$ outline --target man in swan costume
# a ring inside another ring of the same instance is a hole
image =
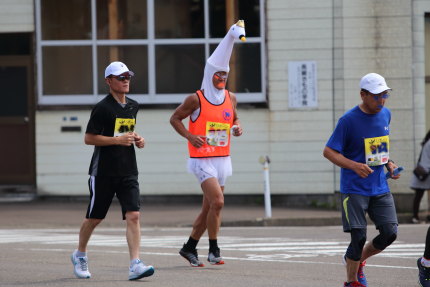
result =
[[[225,89],[228,76],[230,58],[235,40],[245,40],[244,20],[239,20],[236,24],[232,25],[226,35],[206,62],[201,89],[190,95],[183,102],[175,111],[171,117],[170,122],[176,131],[182,136],[188,140],[188,148],[190,157],[188,161],[188,170],[196,176],[201,185],[203,196],[202,209],[193,224],[193,228],[190,237],[179,252],[193,267],[203,267],[204,265],[198,258],[196,246],[204,232],[208,230],[209,244],[208,263],[215,265],[224,264],[217,241],[218,234],[221,222],[221,213],[224,203],[223,191],[227,176],[232,176],[232,170],[230,154],[230,135],[238,136],[243,135],[236,109],[237,102],[234,94]],[[189,125],[188,130],[181,121],[189,116]]]

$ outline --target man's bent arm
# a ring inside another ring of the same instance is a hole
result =
[[[121,136],[115,137],[106,136],[88,133],[85,134],[85,138],[84,140],[86,145],[103,146],[110,146],[114,145],[131,146],[134,142],[134,133],[128,133]]]
[[[358,175],[363,178],[366,178],[369,174],[373,172],[373,171],[368,165],[351,160],[342,155],[341,153],[327,146],[324,149],[323,154],[326,158],[336,165],[342,168],[344,168],[352,170]]]
[[[188,140],[190,139],[190,133],[183,123],[182,120],[191,115],[199,106],[197,95],[193,94],[193,95],[188,96],[181,105],[177,107],[170,119],[170,123],[176,131],[179,134]]]

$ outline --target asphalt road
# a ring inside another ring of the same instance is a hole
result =
[[[341,231],[341,226],[301,227],[222,227],[219,243],[226,265],[212,266],[208,264],[203,268],[192,268],[178,254],[178,250],[189,235],[190,228],[156,227],[142,229],[142,260],[155,266],[155,274],[151,277],[131,282],[127,280],[128,272],[128,250],[124,235],[124,227],[99,227],[91,239],[89,246],[89,265],[92,275],[92,279],[78,279],[74,277],[70,256],[77,243],[79,225],[74,228],[68,226],[55,225],[34,228],[26,227],[15,227],[0,228],[0,286],[32,286],[36,287],[47,286],[99,287],[122,286],[173,286],[177,287],[202,286],[278,286],[305,287],[311,286],[328,287],[342,286],[345,276],[345,270],[341,263],[341,257],[344,253],[350,238]],[[423,253],[427,225],[414,225],[404,224],[399,226],[399,236],[397,241],[382,253],[368,260],[365,270],[368,280],[369,286],[396,286],[403,287],[418,286],[416,261]],[[208,246],[207,237],[203,237],[199,246],[200,258],[206,260]],[[369,239],[376,234],[374,228],[369,226]]]

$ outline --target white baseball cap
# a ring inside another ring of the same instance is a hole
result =
[[[385,79],[380,75],[376,73],[370,73],[362,77],[362,78],[360,82],[360,88],[368,91],[373,94],[379,94],[387,90],[391,90],[392,89],[387,86]]]
[[[108,65],[106,69],[105,70],[105,78],[107,78],[111,75],[118,76],[126,72],[127,72],[132,76],[134,76],[134,72],[130,71],[127,66],[124,63],[116,61]]]

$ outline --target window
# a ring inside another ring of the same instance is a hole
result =
[[[154,0],[155,20],[155,38],[162,39],[189,38],[204,38],[204,9],[202,0]]]
[[[176,104],[182,102],[184,97],[200,88],[203,77],[205,61],[225,35],[231,25],[240,19],[245,19],[247,42],[243,43],[239,41],[235,44],[230,63],[230,73],[227,88],[236,93],[239,102],[246,103],[265,102],[265,59],[263,6],[265,0],[75,0],[63,1],[53,0],[36,0],[36,29],[38,84],[38,105],[82,105],[93,104],[109,92],[103,77],[105,68],[111,61],[122,61],[135,73],[129,95],[141,104]]]

